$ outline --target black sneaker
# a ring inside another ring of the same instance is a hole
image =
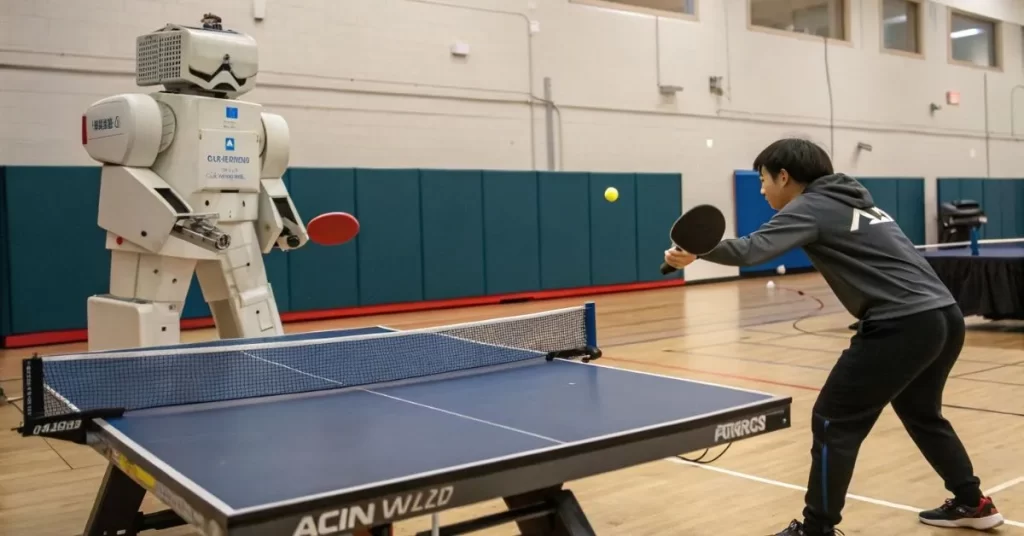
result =
[[[843,536],[843,533],[837,529],[835,529],[822,533],[816,533],[808,532],[802,523],[794,519],[787,528],[772,536]]]
[[[918,517],[922,523],[934,526],[955,528],[956,527],[970,528],[980,530],[988,530],[1004,524],[1004,518],[999,512],[991,498],[984,496],[977,506],[972,507],[959,504],[953,499],[949,499],[941,506],[935,509],[921,512]]]

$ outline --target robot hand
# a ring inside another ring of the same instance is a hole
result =
[[[282,178],[262,179],[261,186],[258,216],[256,224],[260,249],[265,254],[274,249],[286,251],[302,247],[309,239],[306,228],[285,187]]]
[[[208,250],[216,252],[225,250],[230,246],[231,237],[215,225],[217,218],[217,214],[192,214],[185,216],[180,216],[171,231],[171,235]]]
[[[293,221],[282,215],[283,228],[278,239],[275,243],[275,247],[284,251],[300,248],[307,243],[309,239],[308,234],[304,226],[300,223]]]

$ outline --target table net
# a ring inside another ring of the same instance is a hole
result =
[[[321,336],[302,340],[287,336],[232,344],[222,341],[206,346],[194,344],[128,351],[109,351],[35,358],[35,369],[26,366],[25,415],[40,418],[115,407],[127,411],[157,407],[299,393],[399,381],[501,365],[584,349],[593,346],[593,304],[582,306],[492,320],[405,331],[355,335]]]

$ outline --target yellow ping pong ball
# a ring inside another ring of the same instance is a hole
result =
[[[615,202],[618,198],[618,192],[616,188],[612,187],[608,187],[605,191],[604,195],[606,200],[610,202]]]

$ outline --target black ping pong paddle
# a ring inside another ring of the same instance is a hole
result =
[[[670,231],[670,238],[674,247],[695,255],[702,255],[714,248],[720,241],[724,233],[726,223],[723,213],[715,206],[705,204],[696,206],[679,217],[673,225]],[[677,270],[666,263],[661,264],[661,274],[666,275]]]

